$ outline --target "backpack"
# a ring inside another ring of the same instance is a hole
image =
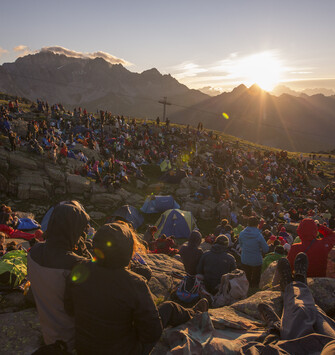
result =
[[[247,298],[247,295],[249,287],[249,283],[247,279],[246,275],[244,271],[236,268],[233,272],[223,275],[221,279],[221,284],[220,284],[218,293],[213,297],[213,307],[218,307],[227,306],[237,301]]]
[[[187,275],[183,279],[180,283],[176,291],[176,295],[179,300],[186,303],[190,303],[193,302],[199,298],[200,298],[200,293],[201,281],[199,280],[195,277]]]

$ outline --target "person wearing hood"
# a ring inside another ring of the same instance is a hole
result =
[[[78,355],[89,354],[149,354],[156,342],[160,339],[163,329],[169,325],[174,326],[187,322],[197,312],[203,312],[208,310],[208,300],[201,299],[192,309],[186,309],[173,302],[163,302],[157,309],[147,283],[143,277],[130,271],[128,267],[133,254],[136,253],[139,243],[133,230],[127,223],[119,221],[103,225],[93,237],[93,248],[95,256],[92,262],[78,265],[73,271],[68,280],[65,293],[65,308],[69,315],[74,315],[75,323],[75,347]]]
[[[318,226],[312,218],[305,218],[300,223],[297,229],[297,233],[300,238],[301,243],[292,244],[291,248],[288,254],[288,259],[292,268],[293,268],[295,257],[300,252],[307,253],[309,264],[307,275],[309,277],[326,277],[327,261],[328,254],[335,244],[335,232],[322,225]],[[323,238],[317,240],[318,230]]]
[[[64,306],[64,294],[66,281],[66,277],[70,274],[73,267],[80,262],[86,262],[89,260],[80,256],[75,253],[79,240],[87,227],[90,219],[82,206],[76,200],[57,204],[54,209],[50,218],[46,232],[44,234],[46,241],[45,243],[38,243],[32,247],[27,257],[28,273],[28,279],[31,284],[31,288],[36,304],[45,344],[47,345],[55,343],[58,339],[65,342],[69,351],[74,350],[74,337],[75,333],[74,324],[74,319],[65,313]]]
[[[249,217],[248,222],[248,226],[240,233],[239,238],[239,242],[241,250],[241,256],[242,268],[246,273],[247,278],[251,287],[258,287],[260,279],[261,271],[263,260],[262,254],[269,252],[269,247],[259,229],[257,228],[258,224],[258,219],[255,217]]]
[[[217,288],[221,282],[222,275],[229,273],[236,269],[236,261],[234,257],[226,251],[229,245],[229,240],[227,236],[223,235],[219,235],[215,240],[210,250],[203,254],[199,262],[197,269],[197,273],[204,275],[204,283],[206,288],[210,293],[214,294],[217,292]]]
[[[199,247],[201,243],[202,237],[201,233],[197,230],[193,230],[190,235],[187,245],[184,245],[180,248],[179,253],[181,256],[182,261],[184,265],[185,271],[190,275],[196,275],[197,271],[197,266],[203,253],[203,252]]]

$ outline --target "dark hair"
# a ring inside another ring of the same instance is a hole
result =
[[[253,216],[251,217],[249,217],[248,222],[248,226],[253,227],[257,227],[259,223],[259,221],[257,217]]]

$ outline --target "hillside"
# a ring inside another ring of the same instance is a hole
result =
[[[52,102],[60,102],[69,109],[80,106],[94,112],[98,109],[108,110],[121,115],[154,118],[162,115],[162,105],[157,102],[166,96],[171,104],[167,109],[167,116],[174,122],[196,126],[201,121],[206,128],[217,130],[261,144],[292,151],[326,151],[334,149],[335,113],[335,96],[325,96],[321,94],[309,96],[305,94],[296,95],[284,94],[278,97],[265,92],[255,85],[249,88],[241,85],[232,91],[211,97],[197,90],[192,90],[180,83],[170,75],[163,75],[155,68],[139,73],[130,72],[120,64],[111,64],[101,58],[90,59],[75,58],[49,52],[41,52],[19,58],[13,63],[6,63],[0,66],[0,91],[29,98],[34,101],[38,98]],[[222,118],[223,111],[229,115],[229,121]]]
[[[258,86],[254,85],[248,89],[245,85],[240,85],[231,92],[212,97],[190,108],[172,115],[172,120],[176,122],[190,123],[195,122],[203,122],[207,128],[214,129],[261,144],[278,148],[283,148],[293,151],[309,151],[321,149],[330,149],[334,147],[335,117],[335,96],[327,97],[321,94],[310,96],[304,95],[297,97],[286,94],[276,97],[262,90]],[[231,117],[226,121],[222,116],[223,111]]]

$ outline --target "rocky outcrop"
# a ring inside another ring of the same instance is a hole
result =
[[[149,287],[152,293],[157,297],[161,299],[168,299],[170,295],[171,290],[181,281],[172,277],[172,273],[175,272],[185,275],[184,267],[182,263],[174,258],[168,256],[163,254],[147,254],[143,257],[152,271],[152,277],[149,283]]]
[[[30,308],[22,311],[11,313],[0,314],[0,335],[1,353],[8,355],[20,355],[31,354],[43,344],[40,326],[36,309]]]
[[[111,193],[103,186],[99,183],[75,173],[83,163],[74,159],[62,159],[61,164],[55,164],[45,155],[40,156],[26,152],[23,147],[20,151],[14,152],[8,152],[0,145],[0,193],[4,193],[6,197],[29,202],[31,205],[38,202],[46,207],[52,205],[63,198],[71,199],[72,198],[89,201],[93,206],[93,210],[102,209],[103,214],[109,210],[118,208],[123,204],[131,204],[139,207],[144,202],[144,197],[139,193],[131,193],[123,188],[117,190]],[[90,156],[88,152],[90,149],[80,146],[86,156]],[[98,158],[98,152],[94,151],[91,156]],[[37,218],[43,217],[37,213]],[[16,205],[11,202],[11,206]],[[138,191],[142,192],[143,188]]]

